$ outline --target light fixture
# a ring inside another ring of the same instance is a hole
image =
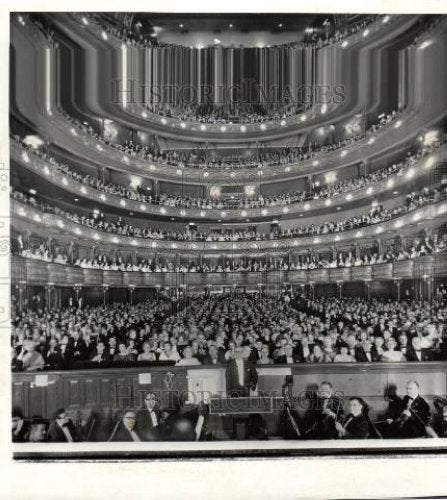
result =
[[[431,44],[432,46],[433,41],[431,40],[427,40],[423,42],[419,47],[419,49],[423,50],[424,49],[430,46]]]

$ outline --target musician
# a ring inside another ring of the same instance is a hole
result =
[[[51,423],[49,427],[48,434],[48,441],[53,442],[75,442],[79,440],[75,427],[72,421],[68,417],[64,409],[59,409],[54,415],[54,419]]]
[[[124,413],[121,421],[109,440],[115,442],[138,442],[142,441],[135,428],[136,419],[136,415],[134,411],[129,410]]]
[[[363,403],[358,397],[352,397],[349,401],[349,406],[350,412],[345,419],[343,424],[337,421],[335,423],[335,427],[341,439],[366,439],[368,436],[368,422],[363,412]]]
[[[46,440],[47,425],[45,420],[40,417],[33,417],[29,427],[28,440],[30,442],[45,442]]]
[[[338,434],[334,423],[343,417],[343,405],[341,400],[333,395],[333,385],[328,381],[323,381],[320,386],[316,400],[314,400],[315,407],[313,413],[313,419],[314,421],[312,426],[313,430],[308,434],[314,439],[332,439],[336,438]]]
[[[228,361],[226,369],[226,384],[227,394],[231,397],[245,397],[250,395],[250,390],[255,391],[257,386],[258,376],[256,369],[250,360],[244,359],[244,347],[236,347],[235,352],[235,358]]]
[[[163,428],[164,426],[162,413],[159,407],[159,403],[156,393],[150,392],[145,395],[145,406],[137,412],[136,417],[135,429],[138,435],[142,437],[143,440],[148,441],[153,441],[160,440],[163,435]]]
[[[12,412],[12,442],[26,442],[26,436],[28,431],[28,427],[25,421],[22,413],[20,409],[15,408]]]
[[[400,416],[397,420],[397,424],[400,438],[413,438],[424,437],[426,434],[426,427],[428,426],[430,418],[430,409],[428,404],[419,394],[420,388],[417,381],[409,381],[406,388],[407,394],[403,400],[403,410]]]

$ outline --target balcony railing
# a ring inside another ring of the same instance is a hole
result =
[[[254,254],[268,249],[273,252],[284,253],[297,248],[315,248],[330,247],[336,244],[340,244],[373,238],[383,235],[404,231],[405,227],[444,216],[447,212],[447,202],[444,200],[428,205],[387,221],[349,230],[312,236],[259,240],[219,241],[196,241],[192,240],[184,241],[124,236],[95,229],[88,226],[79,224],[61,216],[46,212],[12,198],[11,202],[12,216],[12,225],[16,227],[18,221],[26,221],[26,224],[38,224],[39,228],[45,228],[46,235],[54,231],[56,235],[60,235],[61,230],[83,240],[90,240],[94,243],[112,244],[133,248],[137,247],[161,251],[180,253],[217,252],[225,253],[230,252],[235,255],[242,253],[247,255]]]
[[[138,213],[179,217],[187,219],[221,219],[223,210],[227,215],[227,219],[243,219],[257,217],[267,217],[325,209],[331,206],[367,199],[380,193],[392,190],[433,170],[438,162],[444,161],[447,157],[447,144],[420,159],[412,165],[405,166],[399,173],[391,175],[387,178],[370,184],[359,189],[344,192],[327,198],[323,197],[306,201],[274,206],[265,206],[257,208],[235,208],[213,209],[174,207],[160,204],[142,202],[101,191],[74,179],[70,176],[56,170],[54,166],[39,155],[29,152],[16,141],[11,140],[10,149],[12,158],[28,169],[57,186],[74,194],[83,196],[102,205],[104,204],[114,207],[121,208]]]
[[[60,264],[51,263],[15,256],[11,258],[11,269],[12,283],[25,282],[30,285],[45,285],[49,283],[59,286],[72,286],[76,285],[93,286],[126,287],[130,286],[139,287],[171,287],[173,282],[173,275],[182,275],[182,284],[186,286],[198,286],[205,287],[211,285],[236,286],[275,286],[278,282],[292,284],[307,284],[353,282],[368,282],[372,280],[392,280],[418,278],[428,279],[447,276],[447,255],[440,254],[421,257],[416,259],[392,263],[348,268],[304,270],[251,272],[247,271],[202,273],[194,272],[185,273],[177,272],[108,271],[97,269],[82,269]]]

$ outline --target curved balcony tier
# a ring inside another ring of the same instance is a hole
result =
[[[48,66],[50,74],[55,64],[54,55],[43,50],[35,50],[34,61],[29,64],[18,59],[16,65],[26,64],[29,68],[30,76],[29,82],[34,84],[34,90],[29,89],[25,80],[22,89],[18,89],[16,94],[18,110],[35,125],[41,136],[51,138],[51,142],[57,144],[71,152],[94,162],[100,165],[106,163],[117,169],[131,173],[150,174],[157,178],[178,181],[182,179],[186,182],[195,183],[203,181],[204,169],[186,168],[180,169],[176,166],[166,165],[159,165],[127,155],[83,132],[75,129],[57,109],[53,88],[54,78],[46,86],[44,81],[38,81],[31,76],[35,73],[44,80],[44,71],[39,72],[38,68]],[[437,90],[428,86],[436,87],[436,80],[422,81],[423,90],[416,92],[413,88],[407,115],[393,124],[378,131],[371,142],[371,137],[354,145],[335,152],[322,154],[318,159],[311,159],[292,166],[286,173],[284,165],[266,168],[259,171],[241,169],[237,179],[244,183],[257,175],[262,176],[263,181],[274,180],[285,180],[299,176],[315,173],[316,167],[328,170],[366,160],[373,155],[398,147],[404,142],[415,138],[417,131],[439,121],[445,114],[443,104],[437,99],[424,100],[427,93],[431,95],[438,94]],[[428,67],[432,58],[415,57],[419,52],[414,52],[415,65],[414,70],[419,75],[430,75],[432,70]],[[212,173],[216,182],[224,182],[229,179],[229,174],[226,170]],[[46,106],[30,103],[27,96],[38,93],[43,95],[41,101]],[[420,53],[431,50],[438,51],[440,45],[438,38]],[[22,36],[20,41],[15,29],[12,34],[12,43],[26,43]],[[419,51],[420,47],[413,50]],[[380,144],[380,150],[376,147]]]
[[[139,271],[109,271],[98,269],[82,269],[61,264],[49,263],[16,256],[11,256],[12,282],[18,284],[68,286],[145,287],[177,287],[198,286],[205,287],[214,285],[225,286],[276,286],[279,282],[283,284],[312,285],[323,283],[340,283],[360,281],[364,282],[421,278],[427,281],[437,277],[447,277],[447,255],[440,254],[399,262],[347,268],[282,271],[244,272],[185,273],[177,272],[157,272],[147,273]]]
[[[171,217],[183,217],[187,220],[194,219],[209,219],[218,220],[222,218],[222,210],[225,211],[226,220],[237,219],[243,220],[247,218],[272,217],[309,211],[324,210],[331,206],[338,206],[349,203],[358,202],[364,199],[368,204],[371,197],[397,188],[434,170],[437,164],[446,160],[447,156],[447,145],[443,146],[393,175],[359,189],[345,192],[329,197],[323,197],[306,201],[255,208],[240,208],[206,209],[178,207],[173,207],[162,204],[142,202],[101,191],[74,179],[70,176],[55,170],[53,165],[42,157],[25,148],[15,141],[11,141],[11,158],[18,162],[24,168],[42,177],[52,184],[78,196],[85,197],[102,205],[119,208],[124,208],[135,213]]]
[[[195,252],[216,252],[236,254],[240,253],[253,254],[267,250],[275,252],[285,252],[292,249],[330,247],[337,243],[364,241],[370,238],[382,237],[398,233],[403,234],[406,230],[414,231],[414,226],[424,228],[431,220],[444,217],[447,212],[447,202],[444,200],[424,206],[387,221],[340,232],[294,238],[288,238],[261,240],[242,240],[235,242],[196,241],[192,240],[184,241],[132,237],[115,234],[78,224],[64,217],[50,213],[46,213],[28,204],[12,199],[11,204],[12,225],[19,231],[26,230],[29,224],[36,225],[45,230],[45,235],[58,236],[61,232],[73,235],[76,239],[90,240],[94,243],[104,243],[115,244],[123,247],[153,249],[160,251],[182,253]]]

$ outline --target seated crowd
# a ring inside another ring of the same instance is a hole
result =
[[[447,191],[447,184],[442,184],[435,188],[423,187],[419,191],[407,194],[403,205],[391,209],[385,208],[381,205],[376,204],[365,214],[347,219],[332,221],[293,228],[285,228],[275,227],[268,233],[263,233],[250,229],[230,230],[226,231],[214,230],[207,232],[200,232],[188,226],[184,231],[169,231],[156,228],[142,228],[128,223],[121,217],[114,221],[107,221],[103,212],[95,211],[88,216],[67,211],[43,201],[38,201],[35,197],[13,190],[12,195],[15,200],[28,204],[45,212],[57,215],[77,224],[122,236],[162,240],[216,242],[258,241],[306,237],[335,233],[356,229],[388,221],[432,203],[436,203],[445,198]]]
[[[321,48],[335,44],[357,33],[375,21],[376,21],[382,16],[375,14],[363,15],[362,19],[347,23],[338,27],[331,25],[329,30],[325,31],[324,35],[321,33],[318,34],[316,30],[312,33],[312,36],[297,42],[279,45],[274,45],[271,47],[277,47],[304,48],[310,47]],[[158,41],[157,37],[142,33],[140,30],[136,30],[122,25],[115,26],[105,21],[98,16],[92,13],[83,13],[89,20],[98,24],[103,31],[112,35],[121,41],[131,46],[143,48],[158,46],[163,47],[182,47],[172,43],[166,43]]]
[[[94,188],[108,194],[114,195],[136,201],[159,205],[182,208],[205,209],[245,209],[289,205],[293,203],[319,199],[324,199],[363,188],[390,177],[395,174],[399,176],[403,175],[406,169],[416,164],[418,160],[434,151],[440,144],[433,144],[429,146],[425,146],[413,154],[409,153],[405,159],[388,167],[383,168],[357,178],[348,179],[332,184],[323,184],[319,181],[314,182],[309,191],[288,192],[280,195],[271,195],[261,194],[253,196],[237,196],[217,198],[208,197],[208,198],[178,196],[161,193],[157,195],[147,194],[144,189],[129,187],[114,183],[106,183],[98,177],[90,175],[83,175],[76,172],[70,167],[59,162],[45,151],[39,149],[27,148],[29,152],[37,155],[44,160],[48,162],[52,170],[65,174],[78,182]],[[17,141],[21,147],[26,147],[16,135],[12,139]]]
[[[66,247],[60,246],[56,240],[27,242],[20,233],[12,242],[12,253],[27,258],[88,269],[96,269],[129,272],[178,272],[185,273],[260,272],[278,270],[304,270],[354,267],[388,263],[407,260],[427,255],[440,254],[447,251],[447,233],[440,231],[430,237],[420,237],[413,240],[405,246],[399,245],[385,245],[385,249],[380,250],[376,248],[354,248],[348,251],[317,252],[313,250],[306,253],[286,258],[279,255],[275,259],[267,255],[262,258],[246,258],[218,259],[209,259],[203,258],[196,262],[189,260],[183,263],[181,256],[176,260],[161,258],[156,259],[152,256],[146,258],[140,255],[124,255],[120,252],[115,252],[111,255],[98,250],[94,256],[79,256],[79,251],[73,243]]]
[[[445,323],[447,315],[446,294],[441,292],[433,303],[354,298],[337,299],[333,298],[309,299],[294,297],[284,290],[280,298],[256,294],[209,295],[208,291],[200,296],[172,296],[133,305],[117,303],[107,306],[73,306],[56,311],[40,307],[13,315],[11,363],[14,370],[68,369],[84,366],[100,366],[112,362],[126,364],[143,361],[155,362],[168,361],[177,365],[222,364],[233,358],[236,348],[243,347],[245,357],[259,364],[286,363],[378,362],[421,361],[446,358],[447,350]],[[177,302],[176,310],[172,309],[172,300]]]
[[[98,141],[97,148],[101,142],[116,149],[121,152],[144,161],[150,161],[182,167],[215,168],[233,169],[240,168],[257,168],[265,166],[285,165],[307,160],[356,143],[373,133],[395,121],[400,114],[394,110],[390,113],[381,115],[373,125],[364,133],[349,136],[329,144],[321,145],[312,142],[302,147],[289,146],[261,151],[249,157],[245,155],[219,156],[210,156],[202,149],[191,152],[182,152],[174,150],[168,150],[162,151],[148,145],[137,144],[130,140],[126,140],[124,144],[118,143],[108,139],[91,125],[76,118],[62,111],[66,119],[74,130],[82,131]]]

